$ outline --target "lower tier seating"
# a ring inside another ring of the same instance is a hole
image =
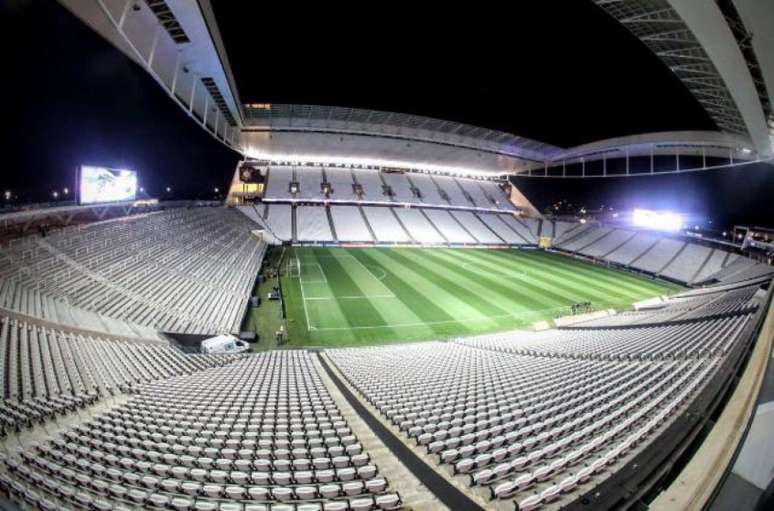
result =
[[[41,509],[83,508],[92,509],[144,508],[206,511],[210,510],[273,511],[363,511],[400,508],[401,499],[374,465],[326,390],[309,354],[299,351],[284,351],[252,356],[229,365],[139,386],[135,397],[45,442],[34,444],[9,458],[0,458],[0,487],[15,497]]]

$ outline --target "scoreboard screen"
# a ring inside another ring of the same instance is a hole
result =
[[[130,201],[136,199],[137,187],[137,175],[134,171],[122,169],[112,169],[101,166],[80,166],[79,192],[80,204],[87,204],[124,201]]]

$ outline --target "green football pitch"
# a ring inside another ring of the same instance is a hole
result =
[[[376,248],[325,248],[297,247],[287,249],[281,262],[281,284],[287,319],[288,340],[291,346],[341,346],[444,338],[500,331],[528,326],[532,323],[569,314],[572,303],[591,302],[595,309],[624,308],[639,300],[672,293],[680,287],[623,272],[605,268],[560,255],[539,251],[468,249]]]

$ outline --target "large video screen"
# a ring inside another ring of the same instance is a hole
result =
[[[137,189],[137,176],[136,172],[128,170],[111,169],[103,167],[91,166],[81,166],[80,172],[79,195],[81,204],[127,201],[135,200]]]

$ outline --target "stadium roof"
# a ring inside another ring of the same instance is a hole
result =
[[[67,8],[150,73],[184,111],[219,140],[249,156],[273,155],[368,159],[424,165],[450,165],[481,172],[514,173],[574,157],[593,159],[602,156],[594,144],[565,149],[501,131],[423,116],[353,108],[263,103],[243,105],[210,0],[59,0]],[[774,29],[774,4],[752,0],[728,0],[698,4],[689,0],[593,0],[646,44],[686,85],[727,136],[704,132],[682,135],[671,147],[676,149],[686,140],[746,159],[771,157],[774,131],[771,103],[774,89]],[[599,143],[608,150],[645,151],[641,136],[609,140]],[[661,133],[647,140],[658,140],[660,150],[669,150],[670,145]],[[326,78],[299,74],[298,80],[310,80],[309,87]],[[460,107],[472,107],[462,100]]]

